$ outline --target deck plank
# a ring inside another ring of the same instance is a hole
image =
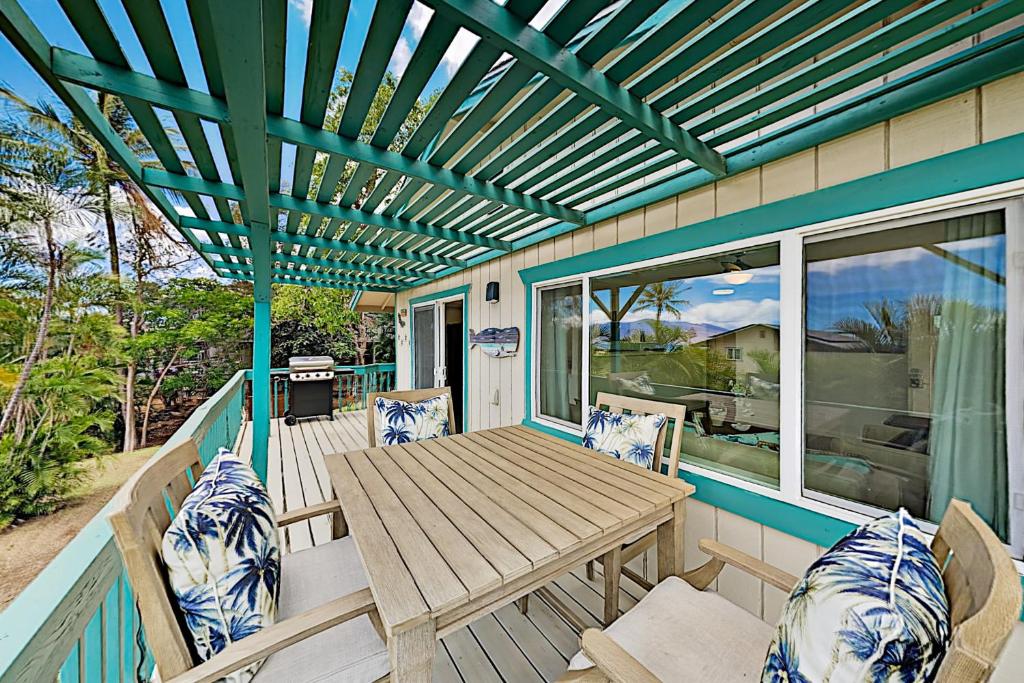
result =
[[[475,683],[504,683],[484,650],[480,645],[468,627],[464,627],[447,636],[444,641],[450,655],[461,676],[465,681]]]
[[[284,425],[283,421],[278,421],[278,431],[280,440],[284,489],[284,498],[285,510],[289,511],[301,508],[305,505],[294,440],[295,428]],[[313,547],[313,537],[308,519],[287,526],[288,541],[291,552],[295,552]]]
[[[545,681],[555,680],[565,672],[568,662],[567,657],[576,652],[576,642],[572,640],[572,654],[565,656],[549,641],[535,624],[529,619],[529,615],[522,615],[513,603],[497,610],[493,615]]]
[[[497,620],[493,614],[489,614],[470,625],[470,630],[504,681],[543,683],[543,679],[531,662]]]
[[[318,457],[322,460],[319,445],[312,430],[311,422],[305,420],[294,426],[285,428],[291,430],[303,502],[305,506],[315,505],[326,501],[329,496],[324,495],[312,462],[313,457]],[[332,539],[331,521],[328,514],[309,519],[313,545],[329,543]]]

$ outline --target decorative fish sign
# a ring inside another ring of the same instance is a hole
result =
[[[479,346],[485,355],[496,358],[514,356],[518,349],[520,333],[517,327],[509,328],[488,328],[477,333],[470,329],[470,346]]]

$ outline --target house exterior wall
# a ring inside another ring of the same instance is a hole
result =
[[[475,331],[490,327],[517,327],[525,333],[525,289],[517,273],[522,269],[611,246],[847,182],[1024,131],[1024,73],[961,94],[800,153],[597,224],[591,225],[397,295],[396,310],[406,309],[410,299],[469,284],[467,326]],[[689,502],[686,526],[687,566],[693,566],[701,561],[697,539],[711,536],[798,575],[822,551],[820,547],[747,518],[698,501]],[[470,431],[518,423],[524,419],[525,353],[523,348],[512,358],[492,359],[470,348],[467,405]],[[728,567],[718,581],[717,590],[734,602],[769,622],[775,622],[785,597],[781,592]],[[1018,626],[993,681],[1024,679],[1024,622]],[[399,388],[410,387],[409,327],[399,327],[396,336],[397,380]],[[484,303],[484,288],[489,281],[500,282],[501,300],[495,304]]]

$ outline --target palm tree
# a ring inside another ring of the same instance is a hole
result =
[[[81,175],[73,167],[64,153],[52,152],[39,152],[32,173],[16,178],[0,187],[6,224],[15,238],[35,247],[35,261],[47,272],[41,313],[32,347],[26,357],[0,419],[0,436],[4,433],[15,413],[32,369],[40,357],[48,334],[59,275],[68,256],[79,251],[74,245],[66,252],[59,241],[68,233],[88,226],[88,218],[98,213],[95,200],[89,193]]]
[[[101,143],[73,117],[46,101],[33,104],[6,87],[0,87],[0,97],[8,102],[24,119],[25,124],[19,136],[23,145],[57,148],[64,147],[70,151],[73,161],[83,169],[90,193],[96,197],[101,207],[105,226],[111,274],[116,280],[120,278],[121,266],[117,233],[117,205],[113,190],[117,189],[129,205],[140,211],[151,213],[142,193],[124,171],[110,157]],[[136,156],[146,165],[154,164],[154,155],[145,137],[135,125],[122,101],[105,93],[99,93],[97,103],[103,115]]]
[[[678,282],[669,281],[647,285],[643,292],[637,300],[636,305],[637,310],[655,310],[656,327],[660,326],[662,315],[667,312],[677,317],[682,313],[678,308],[688,306],[690,302],[680,297],[683,292],[689,289]]]

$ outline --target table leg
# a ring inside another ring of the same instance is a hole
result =
[[[433,665],[437,646],[434,620],[429,620],[424,623],[403,631],[392,634],[388,641],[389,658],[391,670],[390,679],[391,683],[431,683],[433,672]]]
[[[665,580],[669,575],[680,576],[683,571],[683,532],[685,520],[685,498],[673,504],[673,517],[657,527],[658,582]]]
[[[621,546],[617,546],[602,556],[604,580],[604,617],[603,622],[605,626],[609,625],[618,617],[619,609],[619,588],[621,572]]]

